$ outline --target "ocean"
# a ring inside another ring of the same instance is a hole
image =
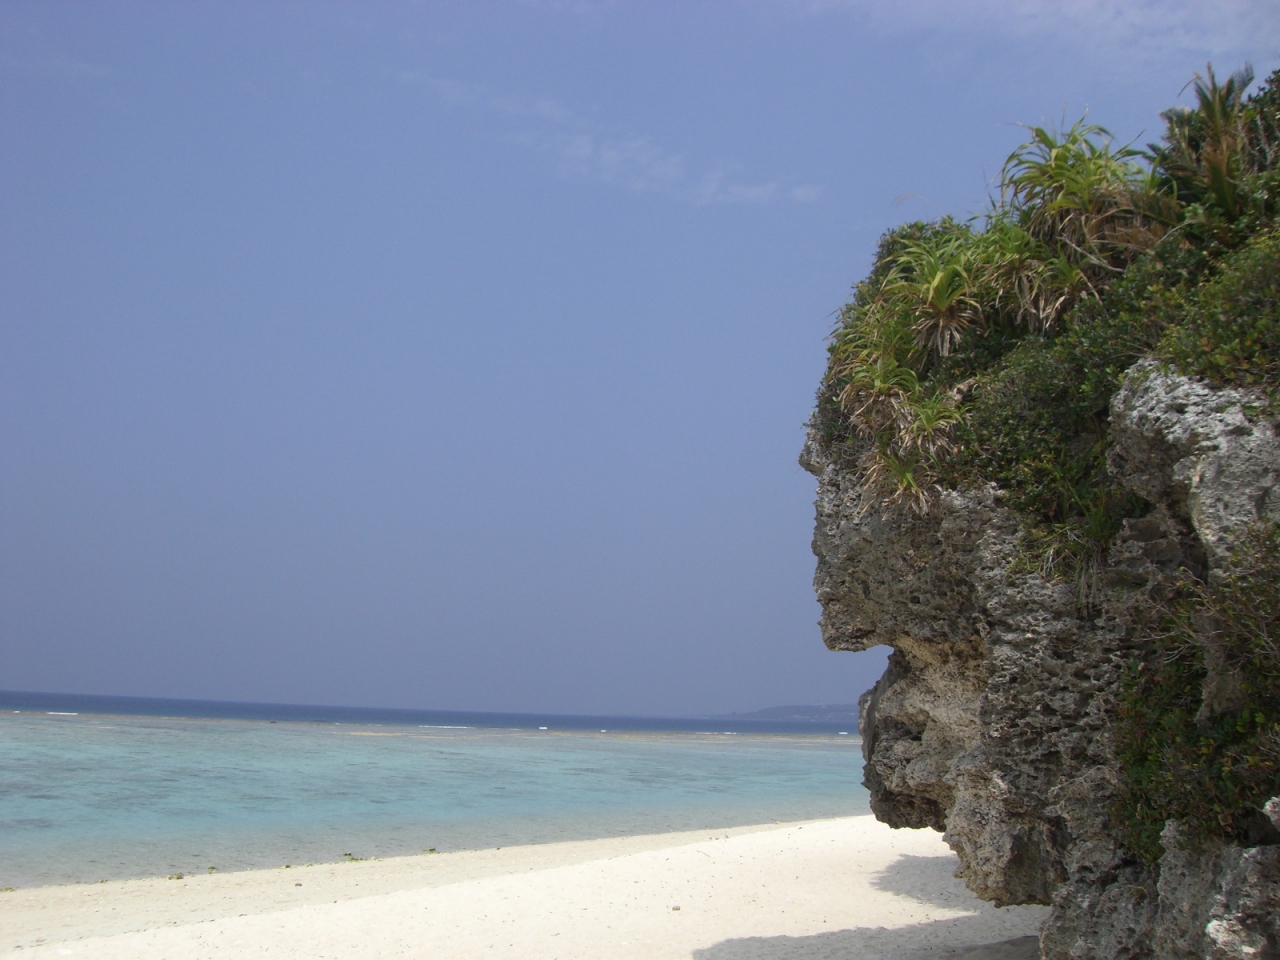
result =
[[[374,857],[846,816],[868,812],[858,737],[831,724],[752,720],[537,716],[151,700],[0,692],[0,888],[246,869]]]

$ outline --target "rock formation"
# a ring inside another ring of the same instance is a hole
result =
[[[1280,844],[1248,848],[1186,844],[1172,821],[1164,831],[1165,854],[1154,868],[1124,852],[1109,817],[1120,779],[1111,733],[1125,668],[1150,652],[1150,640],[1179,575],[1213,576],[1231,548],[1233,532],[1262,518],[1280,520],[1280,445],[1272,419],[1258,415],[1259,397],[1247,391],[1215,388],[1144,363],[1133,367],[1112,403],[1109,466],[1113,476],[1152,505],[1144,517],[1128,520],[1106,554],[1076,582],[1055,582],[1026,567],[1023,522],[994,486],[943,492],[927,515],[886,514],[870,498],[849,454],[826,449],[812,429],[800,462],[819,479],[814,546],[824,642],[833,650],[863,650],[882,643],[894,648],[886,673],[861,701],[865,777],[876,816],[895,827],[931,827],[945,832],[971,891],[998,904],[1041,903],[1054,907],[1041,934],[1043,956],[1052,960],[1280,957]],[[1212,672],[1204,690],[1206,710],[1231,692],[1231,676]],[[1279,798],[1266,811],[1280,829]]]

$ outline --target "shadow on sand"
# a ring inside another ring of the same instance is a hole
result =
[[[877,889],[932,905],[952,909],[972,909],[978,902],[963,886],[962,882],[955,882],[954,872],[959,865],[955,855],[929,856],[917,856],[904,854],[872,878],[871,883]]]
[[[891,929],[869,928],[835,931],[807,936],[756,937],[727,940],[693,952],[693,960],[1040,960],[1038,936],[1025,936],[994,943],[974,944],[973,940],[985,926],[975,918],[957,918]],[[944,946],[957,941],[968,944],[964,946]]]
[[[975,911],[966,915],[891,928],[872,926],[817,933],[806,936],[749,937],[727,940],[692,952],[693,960],[1039,960],[1038,936],[1022,936],[997,942],[990,941],[993,908],[976,900],[952,875],[957,863],[955,856],[926,857],[903,855],[870,880],[875,888],[936,907],[959,911]]]

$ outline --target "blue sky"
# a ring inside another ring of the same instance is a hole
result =
[[[950,2],[492,3],[0,3],[0,688],[459,709],[680,714],[855,700],[882,669],[883,655],[825,652],[810,584],[813,481],[795,464],[834,313],[867,266],[878,234],[905,219],[978,212],[1022,125],[1088,117],[1139,143],[1159,135],[1159,111],[1186,98],[1184,84],[1210,60],[1224,73],[1251,59],[1261,76],[1280,64],[1280,3]]]

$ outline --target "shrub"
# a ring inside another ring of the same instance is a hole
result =
[[[1126,780],[1114,811],[1125,844],[1132,852],[1153,863],[1163,853],[1159,837],[1167,820],[1183,820],[1190,840],[1214,839],[1251,844],[1266,836],[1269,827],[1259,809],[1272,796],[1280,795],[1280,527],[1263,523],[1247,531],[1218,582],[1190,582],[1169,616],[1166,634],[1157,640],[1155,655],[1133,669],[1120,700],[1116,730],[1116,753]],[[1237,679],[1238,688],[1217,713],[1207,708],[1203,694],[1208,662]]]
[[[1161,345],[1161,353],[1181,371],[1225,384],[1258,384],[1274,389],[1280,385],[1280,232],[1261,235],[1226,258],[1218,275],[1198,289],[1178,323],[1170,327]]]

